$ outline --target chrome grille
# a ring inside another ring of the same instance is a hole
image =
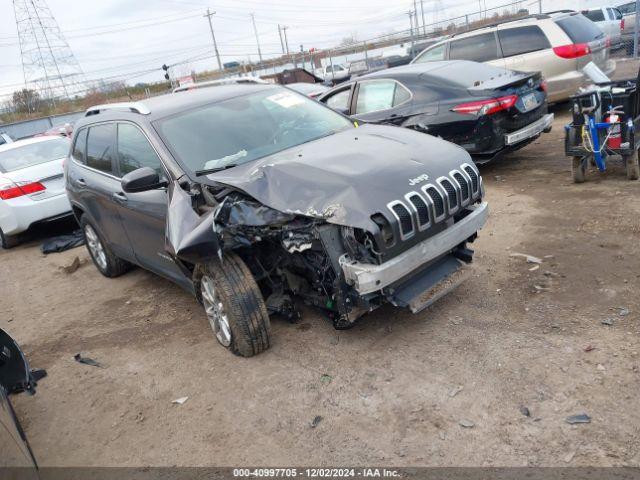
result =
[[[434,205],[435,215],[437,219],[441,217],[445,214],[444,202],[443,198],[439,191],[435,187],[431,186],[426,189],[426,193],[431,199]]]
[[[463,203],[465,203],[470,199],[469,183],[465,177],[459,172],[453,173],[453,177],[459,185],[461,189],[461,194]]]
[[[479,182],[478,176],[477,174],[471,166],[467,165],[463,167],[464,170],[470,178],[471,179],[473,192],[474,194],[478,192]]]
[[[418,224],[420,228],[422,228],[429,224],[429,211],[428,206],[421,196],[418,193],[408,194],[408,199],[415,209],[417,214]]]
[[[413,223],[410,212],[407,207],[403,204],[398,202],[392,205],[391,208],[400,222],[400,231],[405,238],[413,233]]]

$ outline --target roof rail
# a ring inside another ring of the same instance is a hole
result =
[[[555,11],[546,12],[547,15],[561,14],[565,13],[570,14],[575,14],[579,13],[578,11],[569,9],[562,9],[558,10],[553,10]]]
[[[532,14],[524,16],[507,19],[471,28],[467,30],[460,31],[452,34],[448,37],[454,37],[468,33],[473,32],[487,28],[492,28],[501,25],[509,23],[516,22],[529,19],[533,19],[542,20],[551,18],[548,14]]]
[[[119,103],[115,103],[99,105],[90,107],[86,111],[85,116],[89,116],[98,114],[104,111],[111,110],[129,111],[133,113],[144,115],[149,115],[151,112],[149,108],[143,104],[139,102],[123,102]]]
[[[238,84],[265,84],[269,83],[259,77],[255,77],[243,76],[245,77],[225,78],[202,82],[188,84],[178,87],[173,90],[173,93],[215,86]]]

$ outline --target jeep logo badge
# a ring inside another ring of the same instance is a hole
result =
[[[421,175],[412,179],[409,179],[409,184],[410,186],[414,186],[418,184],[429,180],[429,176],[426,174],[422,174],[424,175]]]

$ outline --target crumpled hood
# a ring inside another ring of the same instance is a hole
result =
[[[404,128],[378,125],[364,125],[359,128],[340,132],[231,169],[209,175],[208,179],[241,190],[265,205],[279,211],[324,219],[330,223],[370,230],[373,226],[370,216],[378,212],[387,214],[386,205],[425,184],[424,175],[432,182],[464,163],[473,163],[466,151],[456,145],[431,136]],[[410,182],[420,177],[419,183],[413,187]]]

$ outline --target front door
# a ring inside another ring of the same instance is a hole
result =
[[[190,283],[183,272],[165,250],[165,234],[168,199],[167,189],[163,188],[137,193],[124,193],[120,187],[117,193],[119,211],[124,227],[133,249],[137,262],[144,267],[181,284]],[[169,178],[158,155],[141,129],[131,123],[123,123],[117,125],[117,145],[118,175],[123,176],[141,167],[149,167],[157,171],[161,178]]]

